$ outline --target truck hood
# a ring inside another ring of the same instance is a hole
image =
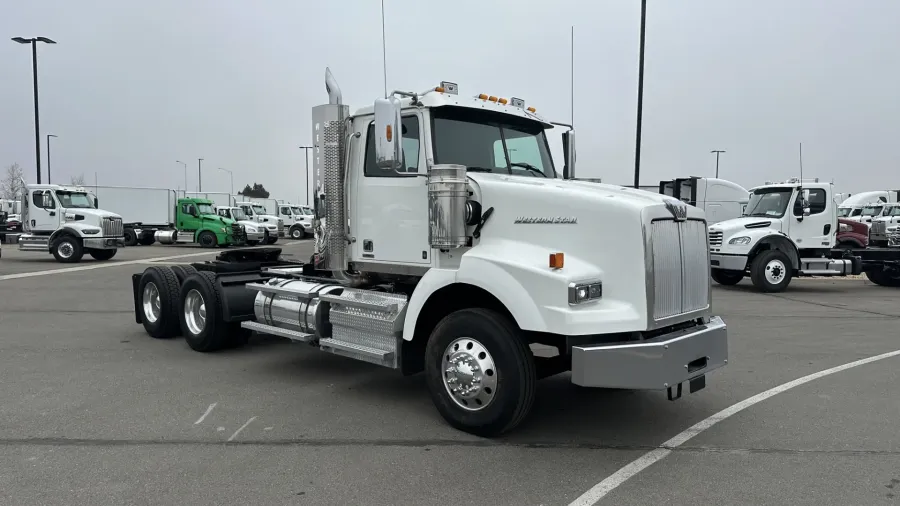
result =
[[[233,220],[216,214],[202,214],[201,219],[205,221],[218,221],[226,225],[231,225],[235,222]]]
[[[733,233],[737,233],[740,231],[749,231],[763,229],[768,229],[780,232],[782,229],[782,224],[781,220],[777,218],[751,217],[748,216],[722,221],[709,226],[709,231],[722,231],[726,237]]]
[[[94,218],[98,223],[103,218],[121,218],[120,215],[100,209],[88,208],[65,208],[65,214],[76,214]]]

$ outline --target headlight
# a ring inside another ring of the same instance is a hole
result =
[[[571,283],[569,284],[568,293],[568,301],[570,305],[575,305],[584,303],[601,298],[602,294],[602,281],[592,281],[594,282]]]
[[[227,233],[227,229],[226,228],[222,228],[220,229],[222,233]]]
[[[750,243],[751,241],[750,237],[746,236],[739,236],[741,237],[736,237],[729,240],[729,245],[746,245]]]
[[[843,223],[839,223],[839,231],[842,232],[850,232],[852,231],[852,227],[847,224]]]
[[[95,235],[100,233],[101,231],[100,229],[88,228],[84,228],[81,232],[87,235]]]

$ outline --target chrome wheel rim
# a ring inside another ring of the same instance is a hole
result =
[[[159,319],[161,312],[161,305],[159,291],[154,282],[148,282],[143,289],[142,304],[145,319],[150,323],[154,323]]]
[[[191,289],[185,298],[184,309],[184,313],[185,321],[190,332],[195,335],[199,334],[204,330],[206,321],[206,313],[205,302],[201,294],[195,289]]]
[[[60,243],[57,249],[60,257],[65,258],[70,258],[74,253],[74,246],[70,242],[66,241],[61,243]]]
[[[446,349],[443,355],[441,367],[443,384],[449,395],[458,406],[469,411],[478,411],[486,408],[492,402],[496,395],[497,381],[497,372],[495,362],[486,348],[477,340],[467,337],[455,339]]]
[[[766,264],[765,271],[765,276],[767,281],[772,284],[778,284],[785,278],[786,272],[786,268],[783,262],[777,259],[773,259]]]
[[[301,237],[301,231],[296,229],[292,232],[292,237],[295,239],[297,239]]]

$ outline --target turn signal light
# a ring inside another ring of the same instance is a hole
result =
[[[386,128],[386,137],[388,142],[391,142],[392,140],[392,127],[391,125],[387,125]]]
[[[555,269],[562,269],[564,266],[564,254],[560,252],[555,253],[551,253],[549,256],[549,267]]]
[[[508,102],[508,100],[504,98],[500,98],[499,101],[500,104],[506,105]]]
[[[528,107],[527,110],[528,111],[532,113],[535,113],[536,111],[537,110],[533,107]]]
[[[488,100],[493,102],[497,102],[498,98],[495,96],[490,96],[488,99]]]
[[[479,99],[486,100],[488,99],[488,95],[484,94],[479,94],[478,97]]]
[[[442,93],[446,90],[442,87],[436,87],[435,86],[434,91],[441,93]]]

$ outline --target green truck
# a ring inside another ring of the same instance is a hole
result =
[[[247,236],[243,225],[217,214],[214,203],[210,200],[199,198],[176,198],[173,206],[162,199],[148,199],[130,204],[135,217],[143,216],[153,218],[151,222],[130,220],[124,224],[125,245],[150,245],[157,241],[162,244],[183,244],[196,243],[205,248],[236,246],[244,246],[247,242]],[[165,203],[166,214],[162,214],[163,209],[156,209]],[[167,216],[166,222],[161,222],[161,216]],[[132,208],[148,206],[147,210]],[[159,204],[153,206],[154,201]]]

